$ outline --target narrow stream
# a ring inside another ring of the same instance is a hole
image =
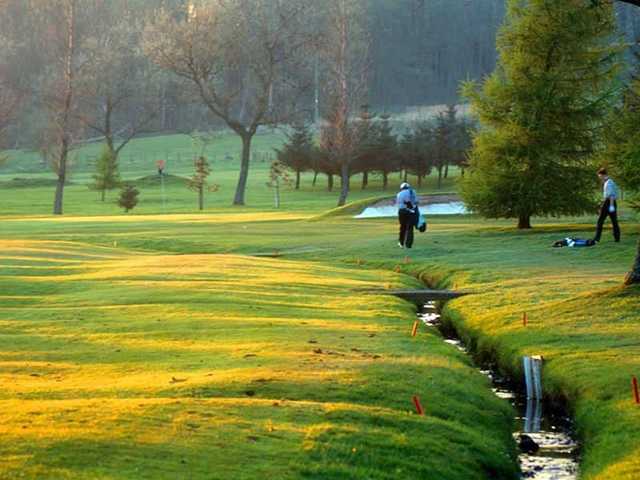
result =
[[[519,459],[523,479],[549,480],[574,480],[578,478],[578,445],[571,435],[571,418],[556,414],[541,401],[527,400],[526,396],[516,392],[511,386],[514,383],[500,377],[493,369],[478,369],[492,381],[494,393],[499,397],[510,401],[518,413],[517,419],[518,431],[514,433],[514,439],[520,447]],[[442,332],[441,318],[435,302],[425,304],[418,316],[425,325],[437,328]],[[471,355],[459,339],[445,335],[445,342],[455,346],[464,353]]]

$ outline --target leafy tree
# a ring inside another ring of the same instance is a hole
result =
[[[114,189],[120,185],[120,177],[116,157],[112,151],[107,147],[105,147],[102,152],[96,163],[96,170],[93,176],[94,180],[92,187],[94,189],[101,192],[101,199],[104,203],[106,196],[106,191]]]
[[[122,188],[118,202],[119,206],[125,209],[125,213],[127,213],[135,207],[138,203],[138,198],[139,192],[134,185],[128,184],[124,184]]]
[[[584,0],[557,1],[553,0],[509,0],[507,20],[498,40],[499,64],[496,70],[484,83],[481,89],[473,82],[464,85],[464,92],[480,122],[481,127],[475,135],[470,156],[470,173],[461,181],[461,193],[469,208],[488,218],[518,218],[518,228],[530,228],[532,215],[580,214],[593,207],[593,173],[589,160],[599,142],[600,130],[612,91],[612,81],[617,72],[617,53],[620,47],[610,44],[615,28],[612,6],[608,3],[585,9]]]

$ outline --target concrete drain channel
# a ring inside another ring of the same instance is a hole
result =
[[[541,374],[541,359],[537,357],[524,357],[523,363],[527,393],[519,393],[512,386],[514,382],[500,376],[491,368],[478,368],[478,370],[490,379],[493,386],[492,390],[497,396],[510,402],[518,413],[516,418],[518,427],[513,437],[520,449],[519,460],[523,479],[550,480],[574,480],[578,478],[578,454],[579,446],[572,436],[571,419],[566,415],[559,414],[553,409],[547,407],[542,399]],[[436,328],[442,333],[445,342],[452,345],[471,357],[470,353],[458,338],[451,337],[442,327],[441,317],[435,301],[425,302],[418,315],[419,320],[427,326]]]

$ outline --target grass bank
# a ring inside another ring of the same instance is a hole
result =
[[[229,208],[237,168],[231,163],[213,174],[222,189],[209,197],[205,213],[193,213],[196,195],[179,186],[169,186],[164,211],[159,187],[143,186],[140,205],[133,215],[121,215],[113,203],[104,204],[82,184],[68,186],[66,218],[48,218],[53,191],[45,186],[0,189],[1,278],[2,378],[10,388],[3,393],[3,456],[10,459],[4,477],[26,471],[35,479],[46,469],[77,479],[85,469],[99,479],[121,470],[131,478],[142,478],[135,464],[157,473],[181,474],[189,464],[199,473],[220,464],[254,463],[269,474],[323,478],[320,472],[371,478],[395,478],[413,466],[444,473],[436,478],[481,478],[498,465],[508,465],[508,407],[491,396],[484,379],[478,377],[458,354],[442,347],[436,337],[422,336],[419,343],[407,341],[412,307],[394,299],[352,297],[350,287],[385,284],[400,286],[412,281],[408,275],[421,275],[476,293],[447,305],[447,315],[482,355],[495,356],[504,368],[518,376],[522,354],[541,354],[545,357],[544,380],[547,392],[570,401],[584,445],[583,470],[586,480],[640,478],[640,410],[631,403],[630,376],[640,374],[640,291],[619,288],[634,255],[639,229],[636,217],[623,206],[623,241],[585,249],[551,249],[552,242],[569,234],[589,238],[594,218],[535,219],[535,230],[520,233],[507,221],[482,221],[473,217],[431,217],[428,234],[420,235],[408,261],[396,245],[394,219],[355,220],[347,216],[329,216],[313,222],[307,220],[333,206],[338,195],[304,178],[302,191],[285,190],[282,210],[272,209],[272,193],[266,186],[266,166],[253,169],[246,209]],[[431,417],[423,419],[410,415],[407,400],[418,387],[425,395]],[[354,200],[384,195],[375,183],[369,191],[354,191]],[[287,432],[278,440],[268,439],[268,422]],[[440,461],[453,451],[463,460],[459,465]],[[137,443],[144,446],[126,466],[123,461]],[[338,405],[346,415],[337,420],[326,413]],[[374,338],[363,335],[366,327],[381,331]],[[279,396],[290,401],[291,409],[281,409]],[[232,472],[249,479],[257,470]],[[424,193],[434,193],[432,178],[426,183]],[[522,328],[521,315],[527,311],[529,326]],[[497,442],[484,448],[485,436]]]
[[[443,314],[483,361],[494,361],[513,378],[523,378],[521,356],[538,354],[544,357],[543,383],[548,396],[570,406],[576,422],[577,432],[584,446],[581,478],[591,480],[630,480],[640,478],[640,407],[634,403],[631,391],[632,375],[640,376],[640,287],[622,289],[621,280],[630,263],[638,229],[630,227],[623,245],[604,243],[593,249],[552,249],[548,247],[551,234],[543,231],[535,233],[501,232],[489,230],[465,234],[466,247],[449,243],[454,255],[436,262],[425,260],[418,265],[404,268],[432,283],[470,290],[475,294],[448,303]],[[526,312],[528,319],[527,326],[523,326],[522,315]],[[491,246],[499,239],[500,249]]]
[[[511,442],[512,412],[508,405],[493,396],[484,377],[472,369],[463,355],[441,341],[435,331],[423,331],[413,340],[409,334],[414,316],[413,306],[392,297],[354,295],[353,289],[386,286],[394,288],[415,284],[412,278],[385,270],[357,268],[308,260],[255,258],[236,254],[163,253],[153,241],[143,253],[126,248],[91,244],[97,237],[86,236],[85,241],[35,239],[34,223],[46,227],[49,237],[72,232],[78,239],[87,229],[99,235],[98,224],[114,233],[153,228],[154,218],[117,223],[111,218],[15,221],[4,223],[6,239],[0,243],[0,377],[5,388],[0,393],[0,477],[44,479],[274,478],[357,479],[429,478],[448,479],[516,478],[515,453]],[[200,230],[200,240],[217,241],[196,218],[162,218],[163,235],[180,239],[186,225]],[[419,394],[428,414],[423,417],[413,414],[412,395]],[[286,222],[265,221],[261,228],[282,229]],[[223,218],[217,221],[227,230],[232,223]]]

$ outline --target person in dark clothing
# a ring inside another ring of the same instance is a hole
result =
[[[604,169],[599,169],[598,175],[603,183],[603,199],[597,224],[596,234],[593,240],[598,243],[601,238],[603,227],[607,217],[610,217],[613,229],[613,233],[615,242],[619,242],[621,237],[620,229],[617,216],[618,211],[617,204],[618,189],[615,183],[608,175],[607,171]]]
[[[398,244],[402,248],[412,248],[414,237],[414,228],[416,225],[416,211],[418,204],[418,200],[415,192],[407,182],[401,184],[399,193],[396,198],[396,205],[398,209],[398,217],[400,225],[399,238]]]

